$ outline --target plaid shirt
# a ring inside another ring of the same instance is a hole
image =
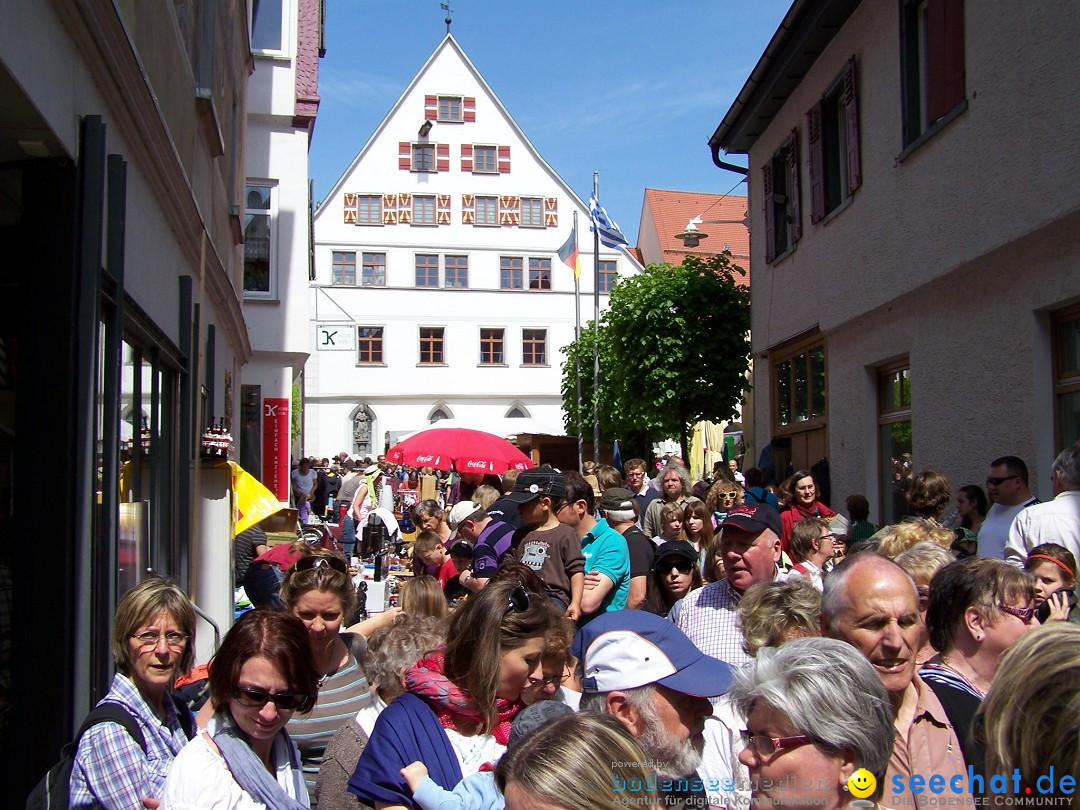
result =
[[[738,606],[740,594],[734,590],[729,581],[725,579],[690,592],[681,602],[680,610],[676,614],[675,623],[702,652],[738,668],[753,661],[743,649],[743,636],[738,623]]]
[[[95,725],[84,734],[76,752],[70,783],[70,807],[131,809],[142,807],[142,797],[160,797],[170,763],[188,741],[172,701],[166,701],[167,721],[163,724],[128,677],[117,673],[108,693],[102,701],[116,703],[128,709],[139,723],[146,743],[146,754],[125,729],[116,723],[106,722]]]

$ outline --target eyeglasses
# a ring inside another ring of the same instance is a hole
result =
[[[311,555],[298,558],[294,565],[295,570],[300,571],[304,571],[327,567],[335,570],[343,574],[348,575],[348,569],[346,564],[343,560],[333,556],[325,556]]]
[[[530,606],[530,598],[529,593],[520,582],[508,595],[508,601],[507,612],[524,612],[528,610]]]
[[[726,492],[722,492],[718,493],[718,497],[725,499],[735,499],[738,495],[738,491],[730,491]]]
[[[528,680],[528,686],[534,688],[542,688],[549,685],[556,686],[560,685],[564,675],[557,675],[549,678],[537,679],[530,677]]]
[[[287,711],[296,709],[306,702],[306,696],[283,692],[273,694],[264,690],[253,688],[237,687],[233,696],[241,705],[253,708],[262,708],[269,702],[273,702],[278,709]]]
[[[156,649],[162,638],[170,649],[178,650],[184,647],[189,637],[188,634],[175,631],[171,631],[164,634],[160,634],[152,631],[148,631],[143,633],[131,636],[139,641],[141,649]]]
[[[1000,486],[1004,482],[1013,478],[1019,478],[1019,475],[1008,475],[1010,476],[996,477],[989,477],[985,480],[987,485]]]
[[[1034,605],[1024,608],[1018,608],[1001,603],[997,606],[1004,612],[1020,619],[1026,624],[1030,623],[1035,614],[1037,609]]]
[[[665,575],[669,573],[673,568],[678,570],[680,574],[687,574],[691,573],[694,567],[694,563],[688,560],[681,559],[677,561],[661,562],[657,564],[656,569],[660,574]]]
[[[781,751],[801,746],[813,742],[811,737],[804,735],[774,738],[766,735],[751,734],[748,730],[742,730],[741,735],[746,746],[752,749],[757,756],[763,758],[768,758]]]

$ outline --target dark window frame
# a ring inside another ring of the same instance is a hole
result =
[[[547,366],[547,336],[548,330],[544,328],[522,328],[522,366],[537,367]]]

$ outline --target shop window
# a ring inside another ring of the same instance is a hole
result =
[[[910,146],[924,135],[928,135],[964,108],[965,100],[964,0],[904,0],[901,7],[901,73],[903,146]]]
[[[332,254],[332,285],[339,285],[356,286],[356,252],[340,252],[334,251]]]
[[[444,327],[421,327],[419,347],[420,364],[427,365],[444,365]]]
[[[906,495],[910,481],[912,466],[912,433],[910,371],[909,360],[905,360],[877,369],[879,444],[879,477],[881,501],[881,521],[883,525],[898,522],[907,511]]]
[[[522,329],[522,364],[526,366],[547,366],[546,351],[546,329]]]
[[[1056,449],[1064,448],[1080,440],[1080,305],[1076,305],[1052,314],[1054,379],[1056,416]]]
[[[274,247],[276,214],[276,187],[270,184],[250,184],[245,187],[244,267],[244,292],[247,297],[271,298],[273,293],[274,269],[276,258]]]

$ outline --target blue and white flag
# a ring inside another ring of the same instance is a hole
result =
[[[605,209],[599,203],[595,195],[590,195],[590,217],[591,221],[590,230],[598,234],[600,242],[607,247],[614,248],[628,245],[627,241],[616,223],[610,219]]]

